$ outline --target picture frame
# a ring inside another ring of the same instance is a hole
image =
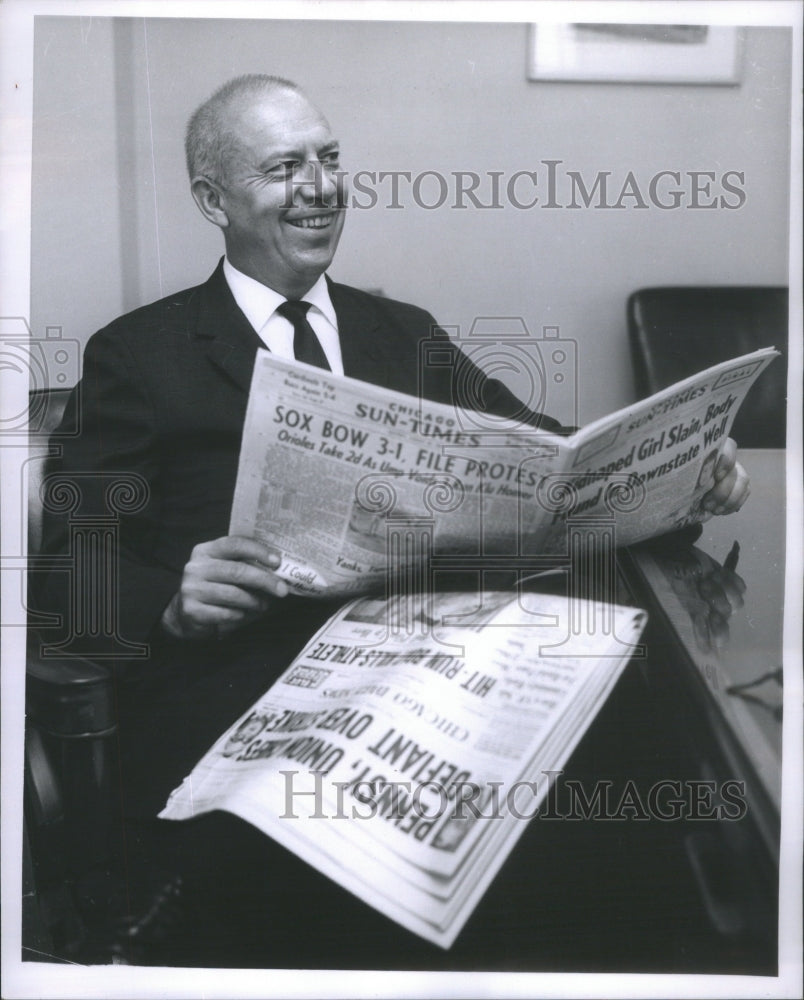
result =
[[[528,41],[528,79],[533,81],[710,85],[737,85],[741,82],[743,38],[741,29],[733,26],[645,24],[589,22],[581,23],[531,24]]]

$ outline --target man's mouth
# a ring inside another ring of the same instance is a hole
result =
[[[297,228],[310,229],[324,229],[331,225],[335,217],[335,213],[331,212],[326,214],[302,217],[297,219],[286,219],[287,222]]]

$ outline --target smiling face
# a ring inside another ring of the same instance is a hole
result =
[[[228,258],[236,268],[287,297],[294,298],[304,295],[331,263],[341,235],[344,218],[342,185],[337,177],[339,148],[324,117],[301,93],[291,90],[279,90],[253,98],[235,109],[226,129],[237,138],[227,158],[224,181],[195,180],[193,189],[202,211],[223,230]],[[200,202],[197,184],[206,184],[203,196],[207,207]]]

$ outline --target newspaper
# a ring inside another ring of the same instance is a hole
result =
[[[412,594],[388,599],[360,598],[347,604],[317,633],[267,693],[219,739],[170,798],[161,818],[182,820],[219,808],[238,814],[372,906],[410,930],[445,948],[449,947],[547,793],[551,776],[562,768],[634,651],[647,615],[642,611],[547,594],[493,592]],[[571,623],[597,622],[585,633]]]
[[[526,424],[422,400],[275,356],[264,350],[257,353],[244,430],[229,532],[260,538],[282,556],[278,574],[297,595],[346,598],[370,592],[386,580],[390,563],[397,574],[435,558],[547,555],[565,550],[568,519],[611,522],[616,526],[616,545],[628,545],[705,518],[699,502],[714,483],[713,471],[736,413],[752,383],[779,352],[767,348],[715,366],[599,420],[568,437],[535,430]]]

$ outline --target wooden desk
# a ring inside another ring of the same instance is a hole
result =
[[[720,752],[734,775],[746,781],[749,805],[771,855],[778,862],[779,815],[781,806],[782,678],[785,542],[784,450],[748,450],[742,458],[752,477],[752,496],[740,512],[708,521],[694,546],[650,543],[630,550],[625,560],[635,592],[650,605],[649,610],[661,620],[665,641],[687,682],[698,692]]]

